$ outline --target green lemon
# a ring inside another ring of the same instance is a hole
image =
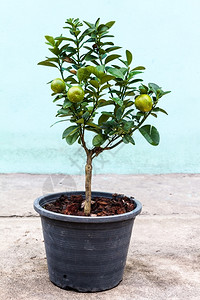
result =
[[[65,81],[59,78],[54,79],[51,83],[51,89],[52,89],[54,93],[61,93],[65,90],[66,86],[65,82],[63,82]]]
[[[138,96],[137,96],[135,100],[135,105],[137,109],[143,112],[148,112],[152,109],[153,103],[153,102],[150,96],[146,94],[142,94]]]
[[[79,86],[74,86],[70,88],[67,93],[67,96],[69,100],[70,101],[74,103],[77,103],[83,101],[84,97],[85,94],[83,89]]]

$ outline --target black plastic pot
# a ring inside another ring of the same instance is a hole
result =
[[[115,287],[122,279],[124,269],[133,225],[135,217],[141,212],[142,207],[139,201],[134,200],[136,204],[136,208],[132,211],[128,213],[106,217],[98,217],[70,216],[48,211],[43,208],[45,204],[53,201],[63,194],[80,194],[84,195],[85,193],[81,191],[76,192],[56,193],[41,197],[35,200],[34,205],[35,210],[40,214],[42,222],[43,232],[50,280],[56,285],[64,289],[72,288],[81,292],[93,292],[106,290]],[[92,192],[92,196],[101,196],[112,197],[112,193]]]

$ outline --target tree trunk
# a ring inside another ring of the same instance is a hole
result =
[[[92,170],[92,153],[89,152],[87,155],[87,162],[85,168],[85,201],[84,210],[84,214],[88,216],[91,212],[91,188]]]

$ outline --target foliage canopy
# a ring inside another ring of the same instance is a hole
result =
[[[149,143],[155,146],[159,144],[160,137],[158,131],[154,126],[144,123],[150,115],[157,118],[159,112],[167,114],[166,111],[158,106],[160,98],[170,91],[163,91],[161,87],[155,83],[143,84],[143,80],[139,77],[146,68],[142,66],[132,66],[133,56],[129,50],[126,50],[124,59],[118,52],[121,47],[116,45],[111,41],[113,37],[109,32],[115,22],[111,21],[104,24],[100,23],[99,17],[94,24],[86,21],[82,22],[77,18],[70,18],[66,20],[66,26],[64,27],[68,32],[67,36],[60,35],[59,37],[45,36],[49,51],[51,52],[51,56],[40,62],[39,65],[57,68],[60,73],[61,79],[65,84],[65,88],[52,93],[53,101],[57,103],[58,109],[56,116],[62,119],[55,123],[66,121],[68,125],[64,131],[62,137],[70,146],[77,141],[85,150],[87,157],[87,165],[92,165],[92,159],[105,150],[113,149],[122,143],[135,145],[133,134],[137,129]],[[142,111],[136,108],[135,103],[135,99],[140,95],[144,95],[152,98],[152,105]],[[85,135],[87,131],[94,133],[92,140],[92,148],[89,149],[85,139]],[[86,187],[86,201],[88,186],[91,190],[91,182]],[[81,97],[79,100],[79,94],[72,94],[72,90],[80,93]],[[86,171],[86,182],[91,175],[88,177]],[[70,99],[76,99],[71,102]]]

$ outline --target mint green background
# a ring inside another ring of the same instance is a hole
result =
[[[56,36],[64,32],[63,27],[66,18],[75,17],[93,22],[100,16],[103,23],[115,19],[116,23],[112,30],[117,44],[132,51],[134,56],[134,65],[144,65],[146,70],[143,76],[144,83],[155,82],[162,86],[164,90],[169,90],[173,92],[162,99],[160,106],[167,110],[170,116],[160,115],[157,120],[153,118],[152,122],[159,130],[161,137],[161,143],[157,148],[148,144],[138,132],[135,136],[136,146],[128,145],[123,145],[112,151],[106,152],[94,161],[94,173],[159,173],[182,172],[196,173],[200,171],[200,119],[199,115],[200,107],[199,89],[200,85],[200,62],[199,58],[200,48],[200,20],[199,16],[200,4],[199,0],[139,0],[110,1],[112,0],[94,1],[41,0],[29,1],[21,0],[15,1],[8,0],[1,3],[0,34],[1,38],[0,55],[0,161],[0,172],[58,173],[75,174],[83,173],[85,160],[84,151],[76,145],[70,147],[60,138],[64,127],[62,123],[50,128],[51,124],[55,122],[56,106],[51,102],[50,90],[47,82],[59,76],[56,69],[37,66],[37,62],[41,61],[48,54],[44,39],[45,34]]]

